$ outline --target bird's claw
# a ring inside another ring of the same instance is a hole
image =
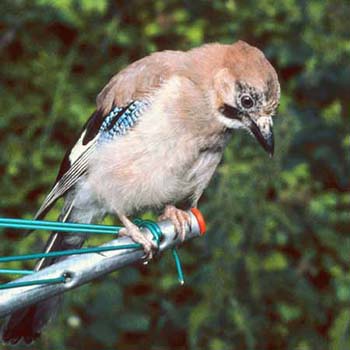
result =
[[[168,205],[167,207],[166,205],[164,212],[159,218],[161,220],[167,220],[167,219],[171,221],[175,227],[176,234],[175,239],[179,237],[182,242],[184,241],[186,234],[186,226],[191,227],[191,218],[189,214],[187,212],[177,208],[174,206]]]
[[[141,258],[143,259],[145,264],[146,264],[152,259],[154,255],[154,250],[155,252],[158,248],[157,243],[151,239],[145,236],[136,225],[134,226],[129,226],[131,227],[121,229],[119,233],[119,236],[126,236],[131,238],[134,242],[139,244],[142,245],[145,255]]]

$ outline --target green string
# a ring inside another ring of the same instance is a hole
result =
[[[30,230],[54,230],[58,232],[69,232],[95,234],[110,234],[117,235],[122,227],[116,226],[85,224],[68,223],[47,221],[18,219],[0,218],[0,227]],[[37,253],[13,256],[5,257],[0,257],[0,263],[5,262],[22,261],[45,258],[49,258],[73,255],[78,255],[90,253],[96,253],[108,251],[127,249],[138,249],[143,248],[141,244],[134,243],[116,246],[93,247],[87,248],[73,249],[61,251],[56,251],[44,253]],[[65,276],[55,278],[21,282],[12,282],[4,284],[0,284],[0,289],[14,288],[19,287],[42,284],[59,283],[65,282]],[[162,233],[157,223],[150,220],[135,219],[134,223],[141,228],[146,228],[152,233],[153,237],[157,244],[158,248],[162,237]],[[184,284],[183,272],[178,254],[174,247],[172,251],[177,271],[179,283]],[[16,274],[27,275],[35,272],[31,270],[8,269],[0,269],[0,274]]]

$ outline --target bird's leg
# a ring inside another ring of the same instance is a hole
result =
[[[191,225],[191,218],[189,214],[185,211],[177,208],[176,207],[171,205],[167,205],[164,210],[163,214],[159,217],[160,220],[164,220],[168,219],[172,222],[175,227],[176,233],[176,235],[180,237],[181,241],[184,241],[186,233],[186,225],[192,226]]]
[[[124,215],[118,215],[120,220],[124,226],[119,232],[119,236],[126,236],[131,238],[134,242],[142,245],[145,253],[145,258],[147,261],[152,259],[153,255],[153,250],[157,248],[157,244],[151,239],[146,237],[140,230],[138,226],[137,226],[133,223]]]

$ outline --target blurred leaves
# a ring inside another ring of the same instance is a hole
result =
[[[282,87],[281,107],[275,120],[276,156],[271,161],[248,135],[237,132],[225,153],[225,158],[200,204],[208,221],[209,231],[205,238],[192,242],[180,250],[187,280],[184,287],[177,285],[172,258],[167,254],[148,267],[131,267],[67,294],[63,311],[32,349],[118,349],[129,350],[144,349],[161,350],[208,349],[215,350],[236,349],[345,350],[350,347],[349,326],[350,276],[349,272],[350,224],[350,117],[349,88],[350,74],[349,3],[344,0],[319,0],[247,1],[237,0],[189,1],[27,0],[3,0],[0,21],[0,135],[1,139],[0,170],[1,175],[0,198],[1,215],[11,217],[31,217],[54,181],[59,163],[65,151],[74,140],[85,121],[94,110],[95,97],[110,77],[128,64],[156,50],[173,49],[185,50],[205,42],[218,41],[226,44],[241,38],[262,49],[277,69]],[[33,235],[20,242],[20,233],[5,231],[2,243],[2,255],[39,251],[45,234]],[[59,206],[48,215],[54,220],[59,212]],[[97,244],[99,240],[94,238],[88,244]]]

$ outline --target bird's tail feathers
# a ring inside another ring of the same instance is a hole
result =
[[[2,338],[3,342],[11,344],[16,344],[22,340],[28,344],[32,342],[39,337],[42,329],[53,317],[56,313],[59,307],[62,296],[57,296],[17,311],[10,315],[3,327],[2,332]],[[45,248],[45,252],[80,248],[84,244],[85,237],[82,235],[52,232]],[[51,258],[41,259],[37,264],[35,268],[37,270],[41,269],[53,264],[58,261],[64,259],[63,257]],[[60,221],[66,221],[71,213],[72,205],[70,205],[65,207],[64,214],[60,216]]]

